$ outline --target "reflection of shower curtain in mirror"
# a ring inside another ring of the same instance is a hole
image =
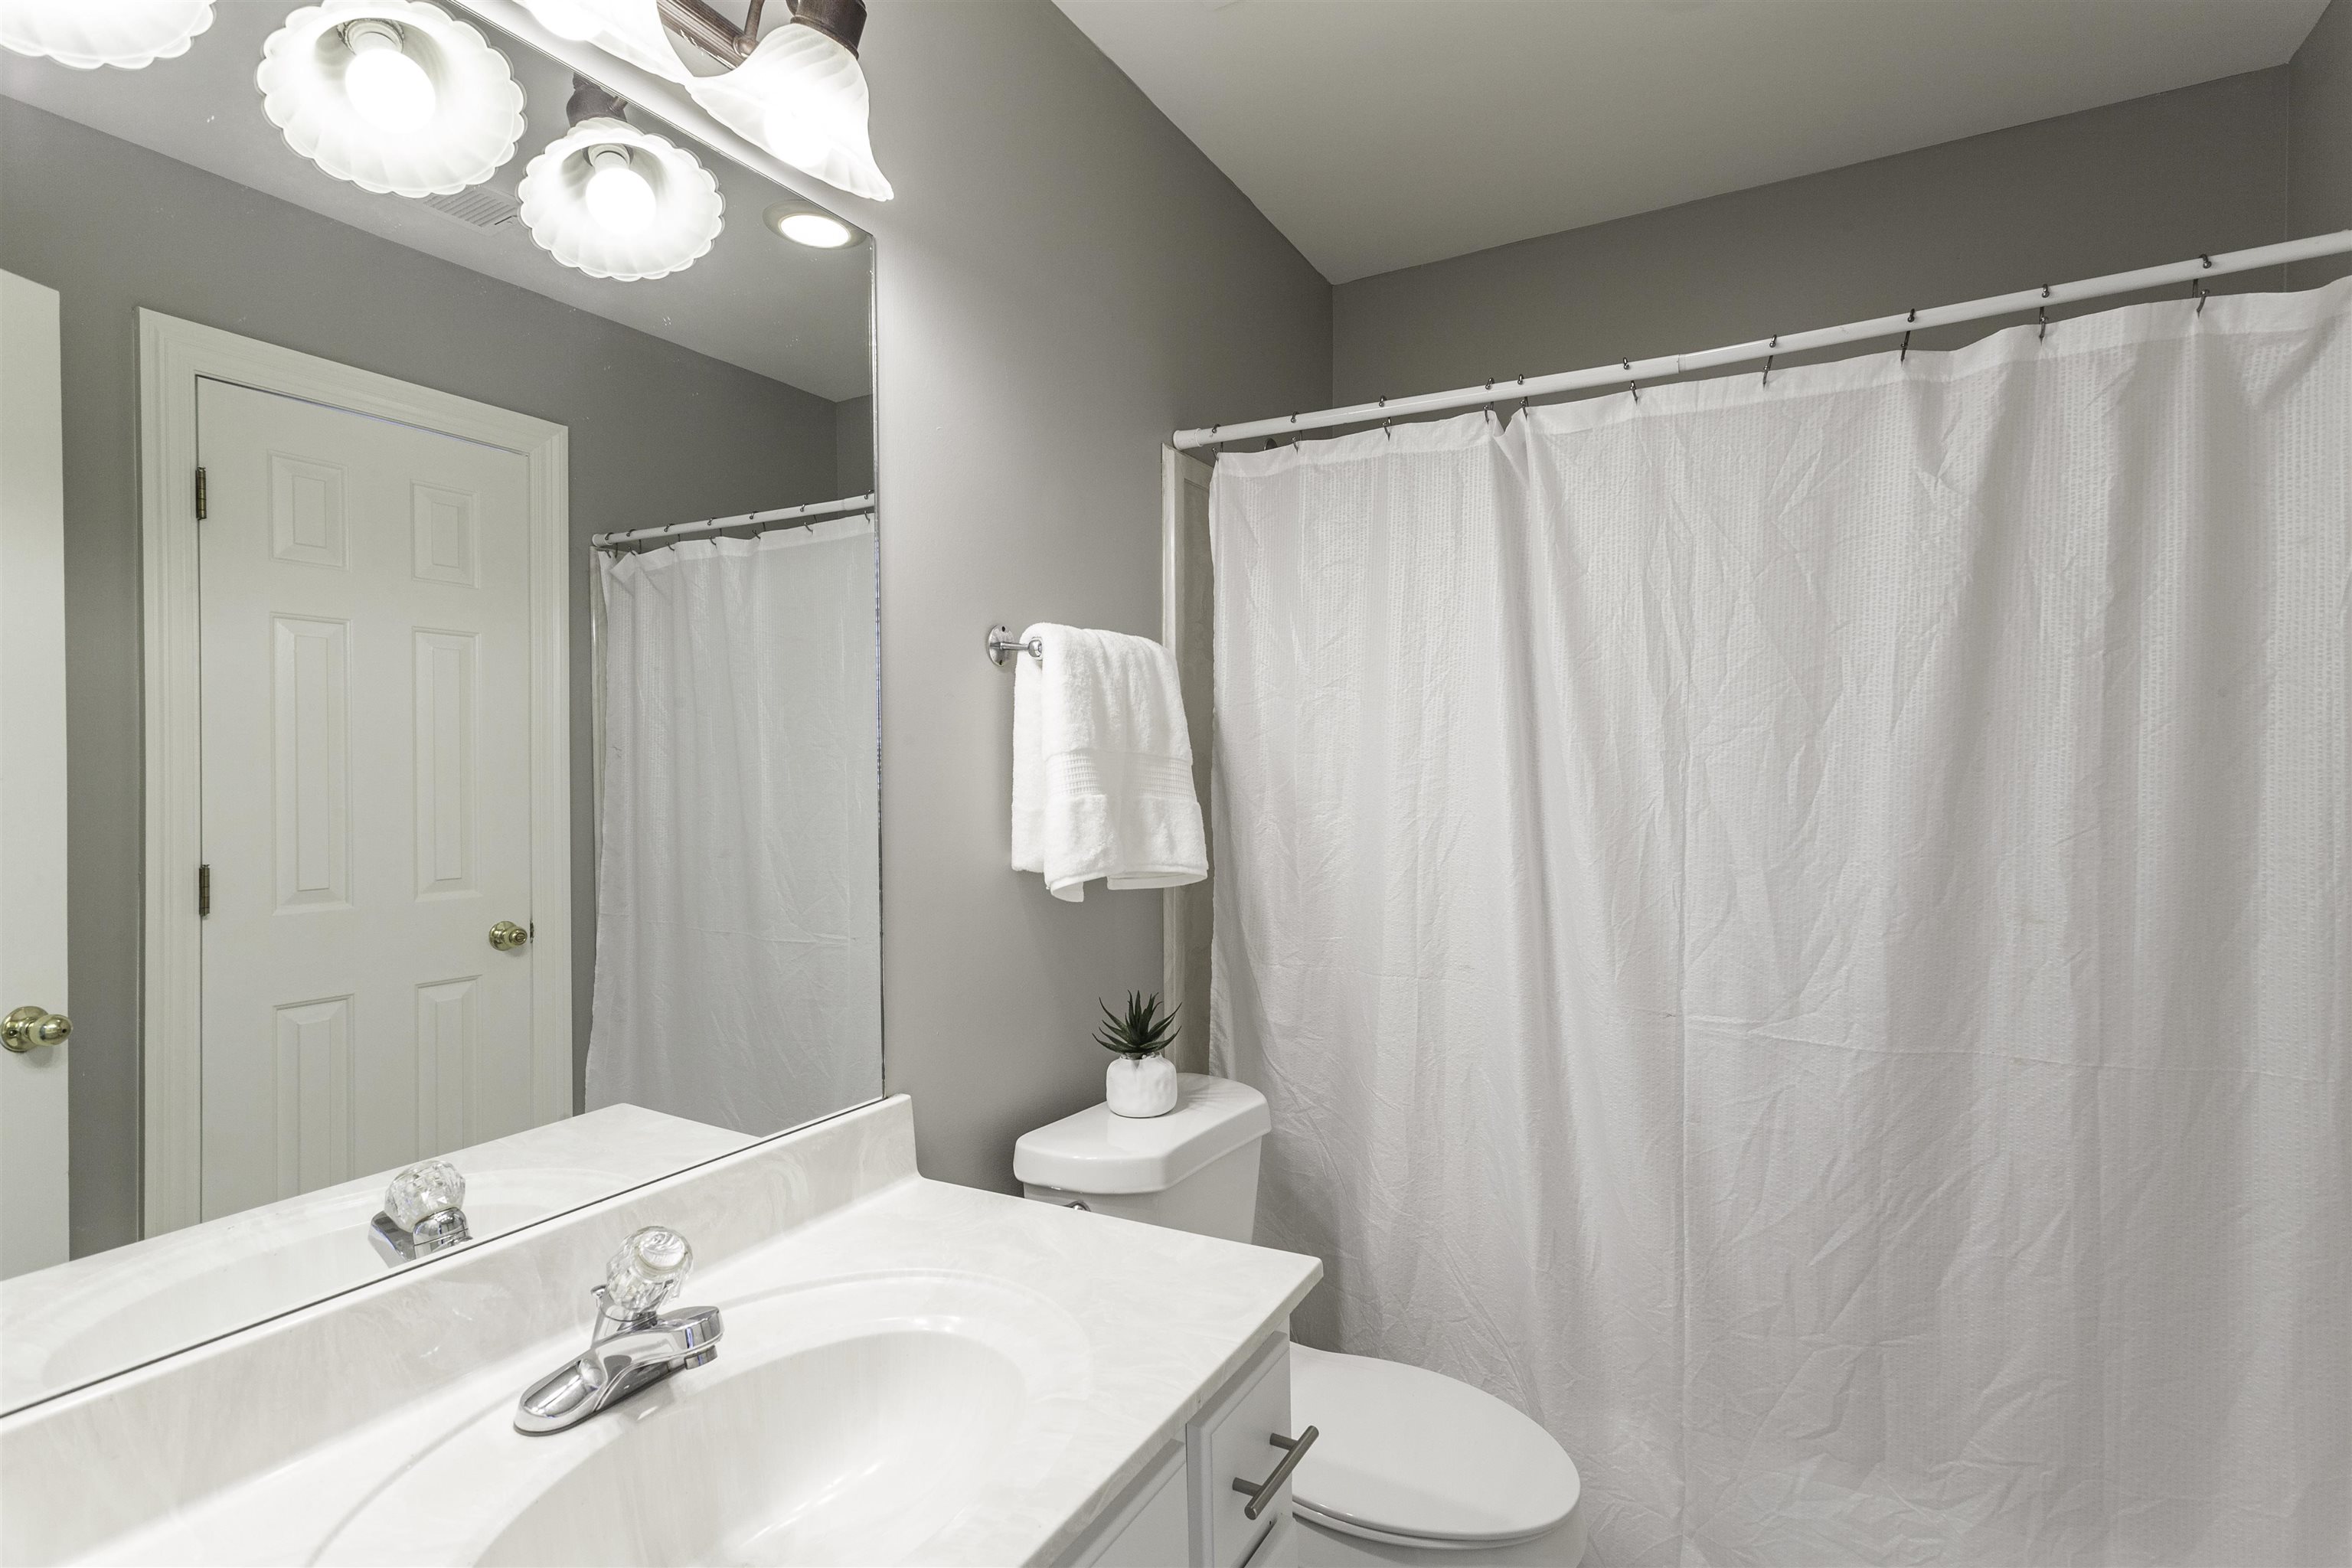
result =
[[[604,594],[604,736],[596,973],[586,1092],[589,1108],[624,1102],[761,1135],[878,1095],[881,1073],[874,524],[862,516],[742,539],[695,541],[600,563]]]
[[[1322,1257],[1329,1275],[1298,1319],[1302,1339],[1436,1368],[1502,1394],[1555,1432],[1582,1471],[1594,1562],[1630,1563],[2345,1563],[2352,1542],[2352,279],[2313,293],[2162,303],[2011,331],[1951,355],[1912,353],[1653,388],[1539,410],[1502,428],[1482,416],[1222,458],[1214,474],[1216,870],[1213,1049],[1273,1102],[1258,1240]]]

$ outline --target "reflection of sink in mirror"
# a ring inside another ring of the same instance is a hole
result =
[[[387,1170],[0,1283],[0,1402],[10,1409],[384,1276],[393,1270],[369,1238],[393,1173]],[[744,1136],[623,1105],[449,1153],[467,1182],[465,1210],[473,1241],[485,1240],[660,1174],[742,1146]]]
[[[382,1203],[382,1182],[346,1184],[142,1244],[139,1268],[110,1272],[86,1290],[55,1302],[45,1321],[23,1331],[48,1346],[37,1367],[44,1383],[77,1384],[237,1328],[383,1274],[388,1267],[369,1242],[368,1225]],[[467,1211],[476,1238],[485,1238],[609,1192],[612,1179],[599,1170],[558,1170],[490,1172],[470,1181]],[[9,1371],[14,1379],[18,1348],[12,1326]]]
[[[1085,1333],[1049,1301],[996,1282],[965,1277],[903,1273],[727,1301],[729,1334],[715,1363],[669,1381],[578,1428],[543,1438],[513,1430],[513,1389],[491,1387],[465,1418],[352,1516],[320,1558],[324,1563],[451,1561],[500,1565],[683,1563],[768,1565],[924,1561],[923,1545],[981,1502],[1016,1451],[1036,1463],[1034,1423],[1042,1403],[1082,1391],[1089,1369],[1070,1352]],[[420,1520],[416,1498],[433,1498],[430,1520]]]

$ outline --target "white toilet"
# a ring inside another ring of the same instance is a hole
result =
[[[1452,1378],[1401,1363],[1294,1345],[1290,1353],[1293,1420],[1320,1434],[1293,1478],[1300,1562],[1307,1568],[1364,1563],[1575,1567],[1585,1549],[1580,1479],[1570,1458],[1542,1427],[1504,1402]],[[1022,1136],[1015,1148],[1015,1173],[1031,1198],[1239,1241],[1252,1238],[1261,1141],[1272,1128],[1267,1104],[1259,1091],[1237,1081],[1187,1073],[1177,1110],[1160,1118],[1127,1120],[1100,1104]]]

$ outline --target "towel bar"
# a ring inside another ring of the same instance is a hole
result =
[[[990,628],[985,637],[984,647],[988,657],[1002,668],[1017,653],[1024,651],[1042,663],[1043,651],[1042,639],[1034,637],[1024,642],[1015,638],[1008,626],[1000,624]]]

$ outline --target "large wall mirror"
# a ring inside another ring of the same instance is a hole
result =
[[[0,1002],[10,1048],[0,1056],[0,1408],[14,1409],[876,1098],[882,1085],[871,243],[677,94],[665,105],[505,4],[224,4],[185,48],[133,68],[0,51]],[[788,7],[665,2],[668,46],[698,74],[726,70]]]

